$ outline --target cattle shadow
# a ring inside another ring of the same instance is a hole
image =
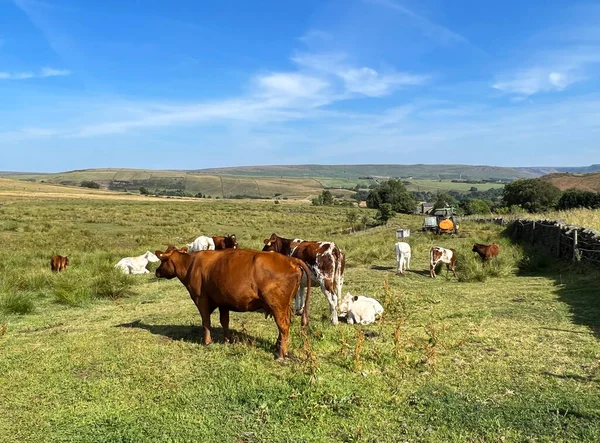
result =
[[[133,328],[146,330],[155,335],[158,335],[174,341],[182,341],[197,344],[203,344],[203,328],[199,325],[159,325],[145,324],[140,320],[136,320],[132,322],[117,325],[114,327],[125,328]],[[274,352],[275,348],[274,342],[265,340],[265,339],[248,334],[245,330],[240,331],[230,328],[231,338],[231,343],[243,343],[255,346],[270,352]],[[222,327],[211,326],[211,337],[214,343],[221,344],[225,344],[224,333]]]
[[[376,265],[372,265],[371,268],[373,270],[385,271],[396,270],[396,267],[392,266],[386,266]]]

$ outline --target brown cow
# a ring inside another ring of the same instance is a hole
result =
[[[186,288],[200,313],[204,332],[204,345],[212,342],[210,332],[210,315],[218,307],[226,343],[230,339],[229,324],[229,311],[241,312],[262,310],[266,316],[273,315],[279,331],[279,335],[276,346],[278,359],[282,359],[287,355],[290,321],[291,303],[300,286],[304,274],[309,275],[309,268],[300,260],[248,249],[215,251],[205,251],[188,254],[181,250],[169,249],[164,252],[156,250],[156,255],[162,262],[155,272],[157,277],[170,279],[177,277]],[[308,308],[310,293],[310,284],[307,291],[306,307],[301,322],[303,327],[308,325]]]
[[[57,272],[64,270],[68,266],[69,262],[69,260],[67,256],[66,256],[55,255],[51,257],[50,266],[51,266],[51,270]]]
[[[300,259],[309,267],[313,281],[319,284],[330,305],[331,319],[335,326],[338,322],[337,305],[342,293],[344,266],[345,268],[345,256],[333,242],[304,241],[300,239],[288,239],[280,237],[273,233],[269,239],[265,239],[263,251],[274,251],[282,254]],[[302,308],[304,295],[299,293],[295,300],[295,310],[298,314]]]
[[[499,245],[495,243],[488,245],[480,244],[476,243],[473,247],[472,251],[477,253],[484,262],[494,257],[498,256],[499,252]]]
[[[220,250],[230,248],[234,249],[238,249],[238,245],[237,240],[235,235],[230,235],[226,236],[214,236],[212,237],[215,246],[215,250]]]

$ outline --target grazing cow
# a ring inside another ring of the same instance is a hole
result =
[[[156,255],[149,251],[145,251],[147,252],[137,257],[127,257],[120,260],[115,266],[116,269],[120,269],[124,274],[140,274],[149,273],[149,270],[145,268],[149,262],[158,262],[159,260]]]
[[[435,278],[436,276],[435,269],[438,263],[441,262],[446,264],[448,269],[452,270],[454,276],[456,277],[455,266],[456,257],[456,253],[454,249],[448,249],[436,246],[433,246],[430,250],[430,277]]]
[[[499,252],[499,245],[495,243],[488,245],[480,244],[476,243],[473,247],[472,251],[477,253],[484,262],[494,257],[498,256]]]
[[[216,251],[187,254],[180,250],[170,248],[165,252],[155,251],[161,262],[155,273],[157,277],[170,279],[177,277],[187,289],[201,316],[204,334],[203,341],[207,345],[212,342],[210,332],[210,315],[218,307],[226,343],[230,339],[229,326],[229,312],[263,311],[265,316],[272,315],[280,332],[276,345],[278,358],[282,359],[286,356],[291,318],[291,303],[299,288],[304,275],[308,276],[311,272],[303,261],[297,259],[248,249]],[[308,325],[308,310],[310,295],[310,282],[308,282],[306,303],[301,322],[303,327]]]
[[[69,260],[67,256],[66,256],[55,255],[51,257],[50,266],[51,266],[51,270],[57,272],[64,270],[68,266],[69,262]]]
[[[375,322],[376,318],[383,313],[383,308],[379,302],[372,298],[361,296],[352,296],[349,292],[342,301],[341,311],[342,310],[346,309],[347,315],[347,322],[350,324],[358,324],[367,325]]]
[[[332,242],[304,241],[300,239],[288,239],[280,237],[273,233],[269,239],[265,239],[263,251],[272,251],[300,259],[307,265],[311,272],[311,279],[320,286],[330,305],[331,319],[333,325],[338,324],[337,304],[342,292],[345,257],[338,247]],[[304,287],[307,283],[303,282],[302,288],[295,300],[295,310],[297,314],[301,312],[304,301]]]
[[[411,249],[410,245],[405,242],[398,242],[395,244],[396,254],[397,274],[403,274],[404,270],[410,270]]]
[[[218,250],[230,248],[237,249],[238,246],[235,234],[230,236],[213,236],[215,237],[200,236],[191,243],[187,245],[189,249],[189,252],[193,252],[207,250]]]

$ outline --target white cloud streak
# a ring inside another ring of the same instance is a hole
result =
[[[38,73],[28,72],[10,72],[0,71],[0,80],[23,80],[35,78],[41,78],[61,76],[67,76],[72,73],[68,70],[55,69],[48,67],[43,67]]]

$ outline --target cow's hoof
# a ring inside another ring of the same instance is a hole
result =
[[[212,344],[213,342],[212,340],[208,340],[207,342],[206,340],[202,343],[206,346]]]

